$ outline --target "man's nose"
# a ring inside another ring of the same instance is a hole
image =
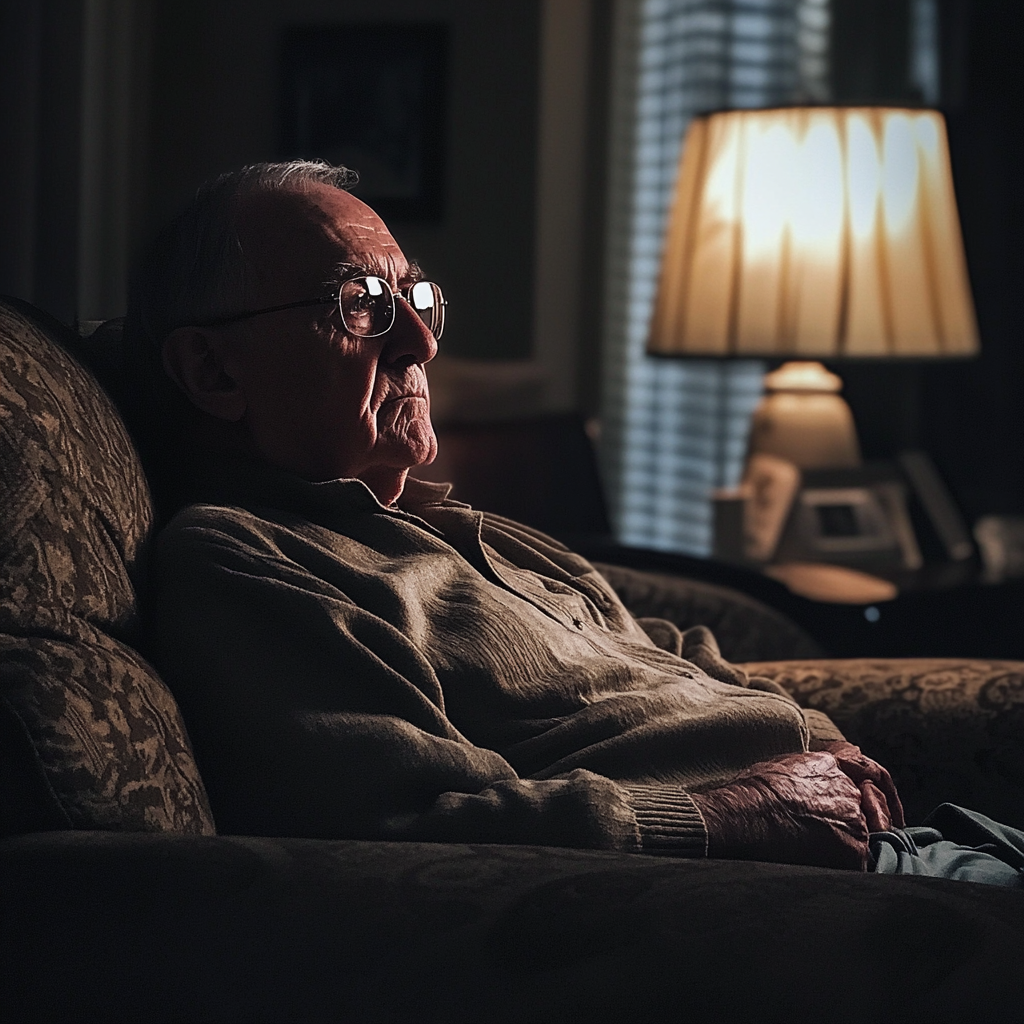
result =
[[[437,353],[437,341],[424,322],[403,297],[395,296],[395,322],[384,337],[385,346],[382,355],[388,364],[394,366],[429,362]]]

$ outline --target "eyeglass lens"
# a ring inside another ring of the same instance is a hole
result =
[[[382,278],[371,275],[345,281],[339,293],[339,308],[346,329],[354,335],[362,337],[378,336],[388,331],[395,320],[395,303],[390,287]],[[411,306],[436,339],[440,338],[444,325],[444,303],[440,288],[432,282],[420,281],[402,290],[401,295]]]

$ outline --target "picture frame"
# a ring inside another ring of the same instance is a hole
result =
[[[882,573],[914,572],[927,562],[961,561],[975,552],[956,504],[925,452],[904,452],[894,462],[871,462],[852,468],[802,471],[785,459],[763,453],[751,454],[739,487],[712,492],[714,527],[713,550],[716,557],[741,564],[767,566],[783,563],[826,563]]]
[[[446,110],[449,39],[448,24],[433,23],[339,23],[285,27],[280,42],[281,96],[281,158],[322,159],[358,171],[361,181],[351,190],[388,221],[440,221],[444,215]]]
[[[909,488],[896,467],[888,463],[877,463],[851,469],[804,471],[775,555],[775,560],[781,562],[825,562],[873,570],[915,570],[921,568],[923,560],[909,511]]]

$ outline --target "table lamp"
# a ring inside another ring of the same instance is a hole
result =
[[[861,463],[851,410],[840,396],[841,380],[816,360],[949,358],[975,355],[979,345],[952,183],[944,121],[936,111],[914,109],[809,107],[719,112],[694,119],[687,134],[668,229],[647,351],[656,356],[735,357],[791,360],[765,378],[767,393],[754,415],[748,453],[782,457],[802,469],[843,468]]]

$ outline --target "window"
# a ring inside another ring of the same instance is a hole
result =
[[[615,63],[611,130],[608,257],[605,268],[608,298],[604,336],[601,455],[606,486],[619,540],[632,545],[708,555],[712,546],[710,491],[737,483],[744,458],[749,417],[760,396],[764,365],[757,361],[670,361],[649,359],[643,351],[656,286],[664,223],[685,130],[694,114],[712,109],[768,106],[796,102],[828,102],[830,0],[619,0],[615,8]],[[935,87],[934,0],[914,0],[910,67],[924,94]]]

